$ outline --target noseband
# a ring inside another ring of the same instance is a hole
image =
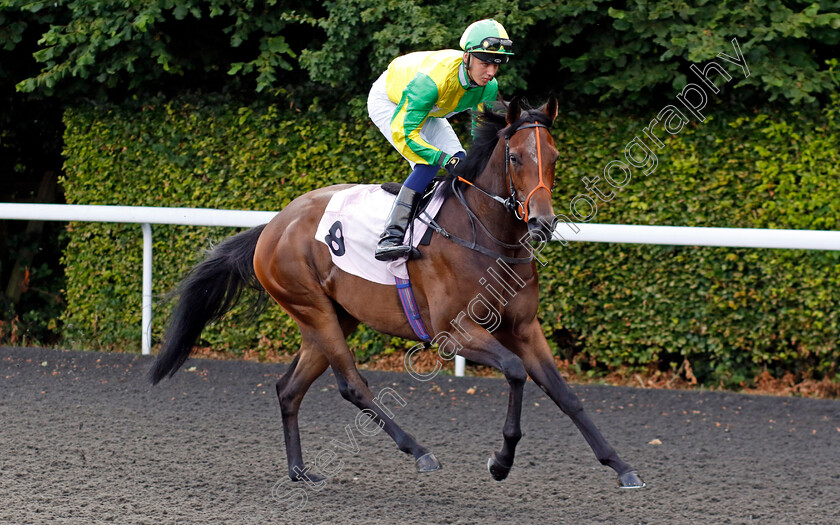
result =
[[[547,129],[547,126],[538,122],[531,124],[526,124],[519,127],[511,134],[505,138],[506,176],[509,182],[511,194],[506,203],[506,207],[514,213],[517,218],[527,222],[529,217],[528,210],[528,206],[531,198],[538,190],[542,189],[547,190],[551,198],[552,190],[545,183],[543,178],[540,142],[538,132],[540,127]],[[537,167],[539,174],[539,183],[527,196],[524,204],[516,198],[516,191],[513,184],[512,177],[512,163],[509,153],[509,142],[510,138],[521,130],[530,128],[535,128],[535,139],[537,151],[538,162]]]
[[[535,121],[535,122],[521,125],[511,133],[505,137],[505,175],[509,185],[510,195],[507,199],[487,191],[477,186],[471,182],[459,176],[457,180],[465,183],[475,188],[491,198],[504,205],[506,209],[512,213],[520,220],[527,222],[529,218],[528,208],[530,200],[535,193],[541,189],[546,190],[551,197],[552,191],[545,183],[543,178],[541,152],[541,147],[538,133],[540,128],[544,128],[549,129],[547,125]],[[537,154],[539,177],[539,182],[537,186],[528,193],[524,202],[519,200],[512,179],[513,174],[512,162],[510,158],[509,147],[510,138],[520,131],[531,128],[535,128],[535,139],[537,150]]]

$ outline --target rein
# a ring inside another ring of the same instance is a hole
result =
[[[537,121],[517,127],[515,131],[505,138],[505,176],[509,184],[510,196],[505,198],[488,191],[459,176],[450,180],[453,192],[463,206],[469,218],[472,232],[472,241],[467,241],[448,232],[443,228],[432,218],[428,221],[421,219],[429,227],[442,236],[464,247],[492,257],[497,257],[510,264],[524,264],[532,261],[534,256],[516,258],[503,255],[477,244],[475,223],[478,223],[484,233],[497,245],[503,248],[510,249],[522,248],[522,244],[512,244],[504,242],[494,236],[475,213],[470,208],[461,190],[455,183],[459,181],[471,186],[490,198],[501,204],[518,219],[528,223],[528,205],[532,196],[540,189],[547,190],[551,196],[552,191],[544,182],[541,168],[541,149],[538,133],[540,129],[549,127]],[[535,137],[537,149],[539,176],[539,183],[527,196],[524,202],[518,200],[512,177],[512,164],[509,153],[509,142],[511,137],[523,129],[535,129]]]

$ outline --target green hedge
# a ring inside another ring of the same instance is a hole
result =
[[[379,131],[361,121],[338,122],[314,109],[303,113],[267,105],[238,106],[217,98],[206,100],[192,98],[169,102],[157,102],[137,108],[90,108],[69,110],[65,116],[65,186],[68,203],[265,210],[279,210],[301,194],[326,185],[344,182],[374,182],[399,179],[407,169],[396,152],[376,136]],[[63,259],[67,274],[67,308],[64,314],[64,339],[73,346],[100,348],[136,346],[140,338],[141,246],[140,226],[96,223],[72,223],[69,245]],[[235,229],[153,225],[154,285],[158,303],[213,244],[239,230]],[[204,343],[217,348],[240,349],[250,347],[296,350],[300,341],[294,323],[275,306],[255,320],[239,315],[204,332]],[[153,338],[159,341],[170,304],[156,308]]]
[[[581,359],[615,368],[623,365],[677,367],[687,358],[697,378],[710,383],[739,384],[765,369],[777,374],[788,371],[819,375],[835,374],[840,353],[840,252],[634,245],[570,244],[565,249],[557,242],[546,256],[552,263],[541,269],[544,327],[551,325],[555,339],[572,342]],[[647,176],[634,169],[632,182],[599,208],[593,222],[604,223],[757,228],[840,230],[840,191],[838,97],[821,115],[771,112],[728,116],[725,104],[709,105],[707,122],[690,125],[664,144],[656,171]],[[579,178],[598,176],[609,161],[623,158],[624,146],[646,126],[653,114],[639,119],[566,119],[555,133],[561,157],[558,167],[561,179],[573,182],[559,186],[555,210],[565,209],[576,194],[586,192]]]
[[[557,353],[573,355],[582,367],[596,369],[677,367],[688,359],[700,381],[738,383],[766,368],[775,373],[788,370],[821,376],[837,371],[840,252],[823,252],[569,243],[566,249],[556,242],[544,252],[551,263],[541,269],[543,326]],[[398,180],[408,167],[364,118],[337,120],[313,107],[303,113],[262,104],[244,107],[222,100],[183,99],[136,108],[77,108],[66,113],[66,188],[68,203],[206,207],[237,209],[279,209],[304,192],[332,183]],[[634,171],[632,181],[600,208],[594,222],[608,223],[813,229],[838,229],[840,202],[838,98],[821,114],[762,112],[730,116],[724,102],[709,103],[706,123],[690,125],[666,141],[655,172],[645,177]],[[79,347],[136,346],[139,340],[141,239],[139,225],[75,224],[64,260],[67,270],[65,337]],[[611,159],[622,159],[625,144],[638,135],[654,115],[583,115],[566,112],[554,126],[560,156],[554,211],[562,212],[576,194],[587,193],[580,178],[598,176]],[[155,294],[167,293],[211,243],[233,233],[230,229],[155,226]],[[275,307],[254,321],[235,315],[204,333],[205,344],[237,351],[246,347],[295,351],[300,341],[293,323]],[[388,350],[390,340],[362,329],[352,341],[359,356]],[[160,338],[162,309],[153,336]]]

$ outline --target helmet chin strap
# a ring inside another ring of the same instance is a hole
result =
[[[470,87],[479,87],[479,85],[472,79],[469,71],[472,57],[472,53],[467,52],[467,60],[465,64],[465,74],[468,80]]]

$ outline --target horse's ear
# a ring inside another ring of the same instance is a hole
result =
[[[521,109],[519,100],[516,96],[511,101],[507,103],[507,111],[506,120],[508,125],[511,125],[518,120],[521,114]]]
[[[558,114],[558,103],[557,99],[553,93],[549,97],[548,102],[539,110],[543,113],[548,116],[552,123],[556,118]]]

